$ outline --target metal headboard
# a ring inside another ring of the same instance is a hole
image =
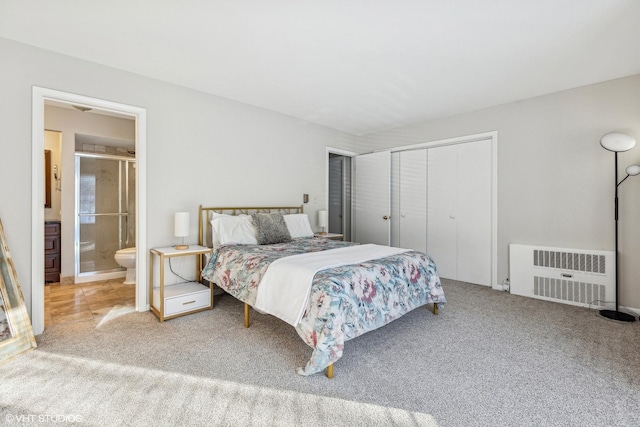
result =
[[[264,207],[204,207],[200,204],[199,209],[199,245],[204,246],[208,246],[207,234],[209,223],[209,217],[211,212],[230,215],[250,215],[254,213],[271,213],[294,214],[304,213],[303,212],[304,205],[296,206]]]

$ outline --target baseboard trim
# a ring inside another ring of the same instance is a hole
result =
[[[67,277],[60,277],[60,285],[73,285],[75,284],[75,280],[74,276],[69,276]]]

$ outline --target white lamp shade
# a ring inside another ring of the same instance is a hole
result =
[[[605,134],[601,139],[600,143],[602,147],[610,151],[615,152],[620,152],[627,151],[633,148],[636,144],[636,140],[632,137],[626,134],[617,132],[613,132]]]
[[[625,170],[627,174],[631,176],[635,176],[640,174],[640,165],[630,165]]]
[[[190,220],[189,212],[175,212],[174,231],[174,235],[177,237],[185,237],[189,236]]]
[[[327,227],[328,225],[328,211],[324,210],[320,210],[318,213],[318,223],[320,227]]]

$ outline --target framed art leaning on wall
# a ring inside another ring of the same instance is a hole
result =
[[[36,347],[36,342],[14,265],[7,245],[3,227],[0,220],[0,362],[29,349]]]

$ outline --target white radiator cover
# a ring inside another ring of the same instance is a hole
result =
[[[535,246],[519,244],[509,244],[509,257],[510,291],[513,294],[562,303],[593,308],[605,308],[606,303],[615,302],[615,255],[613,251],[604,251]]]

